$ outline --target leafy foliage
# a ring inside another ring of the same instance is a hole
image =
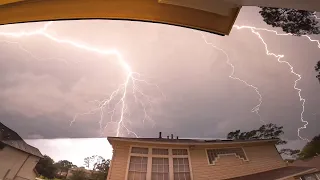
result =
[[[293,160],[298,159],[301,151],[299,150],[294,150],[286,148],[282,149],[281,149],[279,153],[281,154],[290,156],[292,158],[290,161],[288,158],[286,161],[291,163],[292,162],[291,160]]]
[[[317,74],[316,77],[319,81],[320,84],[320,61],[318,61],[316,66],[315,67],[315,71],[318,72],[318,76]]]
[[[279,141],[277,142],[278,146],[280,144],[286,144],[287,142],[283,140],[280,139],[280,136],[284,134],[283,130],[283,126],[278,127],[277,125],[270,123],[269,124],[263,125],[258,129],[249,131],[250,132],[242,132],[239,130],[238,130],[228,133],[227,138],[228,139],[239,140],[243,140],[262,139],[277,139],[278,137]]]
[[[39,174],[49,179],[53,179],[54,178],[57,171],[57,167],[54,165],[54,161],[49,156],[45,155],[44,154],[44,158],[40,159],[35,168]]]
[[[282,28],[283,32],[290,33],[297,36],[315,34],[320,34],[320,29],[318,25],[318,21],[316,20],[314,12],[293,9],[281,8],[261,7],[261,9],[259,12],[263,18],[263,19],[267,24],[272,26],[273,27],[278,27]]]
[[[96,155],[94,155],[90,157],[86,157],[84,160],[84,163],[85,167],[89,169],[92,164],[93,166],[96,159],[98,156]]]
[[[93,169],[97,171],[93,176],[92,178],[98,180],[105,180],[107,177],[110,165],[110,160],[105,160],[105,159],[101,157],[102,158],[100,162],[96,162],[95,165],[95,169]]]
[[[305,159],[310,158],[315,156],[320,155],[320,133],[319,135],[314,137],[310,142],[306,144],[299,155],[301,159]]]
[[[75,170],[77,171],[73,171],[72,176],[71,175],[69,179],[72,180],[87,180],[88,179],[87,175],[84,171],[80,170]]]
[[[56,167],[59,171],[60,176],[62,176],[63,171],[65,173],[65,177],[66,176],[69,169],[77,166],[75,165],[73,165],[73,163],[67,160],[63,160],[59,161],[56,163],[55,164]]]

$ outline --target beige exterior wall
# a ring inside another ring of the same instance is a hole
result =
[[[17,177],[20,177],[24,179],[30,179],[34,180],[36,177],[36,175],[34,171],[33,170],[38,162],[39,161],[39,157],[33,156],[29,156],[29,157],[22,167],[18,174],[17,173]]]
[[[26,179],[34,180],[35,176],[35,174],[33,170],[35,166],[39,159],[39,158],[28,154],[22,151],[16,149],[9,146],[6,146],[4,149],[0,150],[0,180],[4,180],[5,175],[6,176],[6,180]]]
[[[264,144],[266,145],[255,146],[251,146],[243,147],[249,161],[244,161],[238,158],[234,155],[220,156],[215,165],[209,165],[206,153],[204,148],[197,148],[190,150],[191,160],[193,175],[194,179],[198,180],[219,179],[226,179],[234,177],[242,176],[251,174],[270,170],[286,166],[286,164],[278,153],[275,147],[271,144]]]
[[[127,169],[128,159],[130,147],[130,144],[125,143],[121,143],[113,147],[113,157],[111,163],[110,171],[108,174],[108,180],[125,180],[126,173]]]
[[[269,170],[286,166],[286,164],[278,153],[276,149],[273,144],[267,144],[265,143],[258,146],[242,146],[246,154],[249,161],[244,161],[240,159],[233,155],[221,156],[218,160],[215,165],[209,165],[205,149],[208,148],[221,148],[226,146],[217,145],[207,146],[208,147],[201,146],[197,146],[189,150],[193,177],[193,180],[223,179],[247,175],[259,172],[267,171]],[[166,145],[146,144],[136,143],[120,142],[113,145],[114,151],[113,158],[111,163],[110,172],[108,175],[108,180],[124,180],[126,176],[127,172],[129,156],[130,146],[144,146],[159,147],[182,148],[188,148],[188,146]],[[236,147],[235,145],[230,147]]]

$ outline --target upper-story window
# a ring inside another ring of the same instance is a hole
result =
[[[148,157],[148,148],[132,148],[131,151],[132,154],[136,154],[130,157],[130,160],[128,172],[128,179],[133,180],[146,180],[147,169]]]
[[[129,180],[191,180],[191,173],[190,166],[188,149],[179,149],[165,148],[131,147],[129,167],[127,178]]]
[[[221,149],[208,149],[206,150],[209,163],[209,164],[214,165],[217,160],[217,158],[221,155],[234,155],[239,158],[245,161],[249,160],[248,159],[243,149],[244,148],[225,148]]]

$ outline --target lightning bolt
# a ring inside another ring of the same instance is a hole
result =
[[[260,107],[262,103],[262,96],[257,87],[251,84],[244,80],[234,76],[235,71],[235,67],[234,66],[231,62],[229,56],[227,52],[219,47],[218,47],[212,43],[208,42],[204,34],[202,33],[200,33],[202,37],[202,38],[206,44],[211,46],[212,47],[216,49],[224,54],[226,58],[226,62],[231,68],[232,69],[230,74],[229,77],[230,78],[234,80],[240,81],[248,87],[254,89],[254,90],[257,94],[259,97],[259,102],[256,106],[252,108],[251,112],[256,113],[258,116],[260,121],[264,124],[266,124],[266,122],[264,121],[259,113]]]
[[[298,128],[297,132],[300,139],[307,141],[310,141],[306,138],[303,138],[300,134],[301,129],[306,129],[308,124],[308,121],[304,120],[305,105],[306,100],[301,96],[301,93],[302,89],[298,88],[297,85],[298,81],[302,79],[301,75],[295,72],[293,66],[288,62],[284,60],[283,61],[284,55],[276,54],[269,51],[268,46],[267,44],[258,31],[265,31],[274,33],[279,36],[292,36],[292,34],[288,33],[279,33],[276,31],[268,29],[263,28],[259,28],[251,26],[244,26],[234,25],[233,28],[234,26],[237,30],[246,29],[250,29],[252,33],[253,33],[260,39],[263,44],[265,48],[265,51],[268,56],[272,56],[276,58],[279,63],[284,63],[288,65],[290,69],[290,73],[291,73],[298,77],[295,81],[294,84],[293,88],[298,91],[299,101],[301,102],[302,110],[300,114],[300,119],[303,124],[304,122],[304,125]],[[310,37],[311,36],[305,35],[301,36],[306,38],[311,42],[315,42],[318,44],[318,48],[320,48],[320,44],[319,40],[315,40]]]
[[[128,135],[134,135],[135,137],[139,137],[136,133],[129,129],[126,124],[132,122],[126,116],[128,113],[127,95],[132,94],[134,98],[136,103],[140,104],[143,108],[144,114],[143,124],[147,120],[148,120],[154,123],[149,115],[148,116],[147,109],[152,107],[153,102],[154,104],[154,98],[148,95],[143,92],[139,85],[141,83],[154,86],[158,89],[163,97],[165,97],[156,84],[149,83],[148,81],[141,79],[142,75],[138,73],[133,71],[130,66],[125,60],[122,55],[118,50],[114,49],[104,50],[106,49],[101,49],[88,45],[79,43],[71,40],[59,38],[48,33],[47,30],[50,25],[52,25],[52,22],[47,22],[43,27],[33,31],[29,32],[0,32],[0,36],[15,38],[20,38],[32,36],[43,36],[57,43],[65,44],[87,51],[104,55],[112,55],[117,57],[118,62],[122,67],[126,77],[124,81],[116,90],[112,92],[110,96],[104,99],[100,100],[94,100],[98,106],[85,113],[79,113],[75,115],[73,119],[70,123],[70,126],[75,122],[78,116],[90,114],[100,113],[100,118],[99,122],[101,135],[105,129],[112,123],[116,123],[116,136],[120,136],[122,129],[126,131]],[[107,110],[112,109],[108,112],[110,115],[110,121],[103,127],[104,112],[107,108]],[[16,42],[11,42],[5,41],[8,43],[13,43],[17,44],[20,49],[26,52],[34,58],[39,60],[40,59]],[[117,112],[117,108],[120,108],[120,116],[118,120],[114,120],[113,115]],[[115,103],[114,107],[111,103]]]

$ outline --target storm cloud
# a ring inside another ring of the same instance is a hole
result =
[[[225,138],[228,132],[238,129],[249,130],[260,127],[262,123],[257,115],[250,110],[259,103],[259,97],[255,91],[241,82],[230,78],[232,69],[226,62],[226,56],[220,51],[205,43],[200,32],[189,29],[159,24],[126,21],[92,20],[88,21],[66,21],[54,22],[47,31],[54,36],[76,41],[102,49],[117,49],[135,72],[139,72],[150,82],[158,85],[161,92],[154,85],[138,84],[146,94],[154,98],[153,106],[146,109],[153,120],[143,122],[144,114],[141,104],[134,102],[133,96],[127,98],[129,103],[126,126],[142,137],[156,137],[155,132],[161,131],[165,134],[174,134],[181,137],[204,138]],[[31,139],[76,138],[94,138],[101,137],[99,113],[81,116],[70,126],[71,121],[77,113],[84,113],[95,107],[94,100],[101,100],[111,94],[125,79],[125,73],[115,56],[107,56],[79,49],[66,44],[60,44],[40,35],[21,38],[0,37],[0,118],[2,122],[16,131],[24,138]],[[202,32],[207,41],[225,50],[235,68],[234,76],[238,77],[257,87],[262,96],[262,102],[260,113],[263,121],[284,126],[285,138],[291,141],[298,141],[297,129],[305,124],[299,119],[302,108],[297,91],[293,87],[295,81],[298,77],[290,73],[289,67],[285,64],[277,62],[275,57],[266,55],[264,47],[259,38],[247,29],[239,30],[233,29],[230,35],[224,37]],[[315,77],[314,66],[319,59],[320,51],[316,43],[309,42],[306,38],[301,37],[283,36],[279,37],[272,33],[260,32],[272,52],[285,55],[284,60],[288,61],[302,77],[297,86],[302,89],[302,95],[306,100],[304,117],[309,123],[308,130],[302,130],[301,135],[310,139],[318,133],[320,98],[320,85]],[[270,28],[259,17],[257,8],[243,8],[235,24]],[[0,26],[0,32],[9,32],[30,31],[42,27],[44,23],[23,24]],[[115,136],[116,124],[110,124],[103,132],[103,136]],[[106,114],[102,123],[103,128],[110,120],[110,115]],[[122,136],[130,135],[122,128]],[[117,120],[119,113],[112,117]],[[313,37],[319,40],[319,35]]]

